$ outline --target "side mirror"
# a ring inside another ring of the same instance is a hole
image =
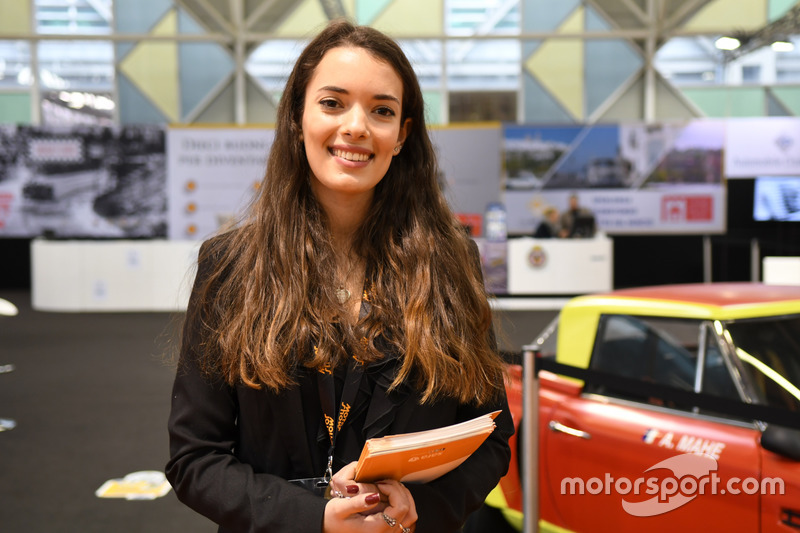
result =
[[[800,461],[800,430],[776,425],[769,425],[763,432],[761,436],[761,446],[765,449],[785,457],[798,461]]]

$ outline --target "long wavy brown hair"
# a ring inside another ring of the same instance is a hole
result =
[[[211,264],[210,271],[198,280],[192,310],[204,324],[203,358],[206,368],[221,372],[227,382],[278,390],[294,384],[298,365],[314,368],[341,363],[349,354],[370,362],[383,358],[387,350],[395,351],[402,360],[393,388],[405,381],[420,391],[423,402],[445,397],[483,404],[503,387],[503,365],[493,340],[491,314],[475,247],[453,215],[438,184],[436,156],[425,126],[423,98],[414,70],[398,45],[379,31],[340,20],[330,23],[302,52],[288,80],[278,110],[275,134],[263,182],[245,220],[225,238],[214,239],[203,250],[199,263]],[[344,311],[333,294],[335,264],[327,220],[310,187],[311,172],[300,136],[306,85],[326,52],[336,47],[360,47],[393,67],[403,82],[402,121],[412,119],[404,147],[374,191],[373,204],[356,237],[354,249],[368,264],[366,284],[371,311],[354,324],[336,318]]]

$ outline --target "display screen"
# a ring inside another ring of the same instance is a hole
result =
[[[758,221],[800,221],[800,176],[787,177],[781,176],[767,176],[755,178],[754,195],[753,218]]]

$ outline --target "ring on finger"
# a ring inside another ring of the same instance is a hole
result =
[[[389,516],[385,513],[382,513],[382,517],[388,526],[393,527],[398,524],[396,519]]]
[[[402,533],[411,533],[412,529],[410,527],[406,527],[402,525],[403,524],[398,522],[397,524],[401,529]]]

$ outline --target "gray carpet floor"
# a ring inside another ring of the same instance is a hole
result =
[[[97,498],[95,492],[105,481],[143,470],[162,470],[168,458],[167,422],[171,384],[174,372],[169,355],[177,341],[176,332],[181,316],[168,313],[53,313],[32,310],[28,291],[0,291],[0,297],[15,303],[20,313],[13,317],[0,316],[0,369],[13,365],[13,371],[0,373],[0,418],[13,419],[17,425],[13,429],[0,432],[0,531],[6,533],[107,533],[214,532],[217,526],[179,503],[173,492],[149,502]]]

